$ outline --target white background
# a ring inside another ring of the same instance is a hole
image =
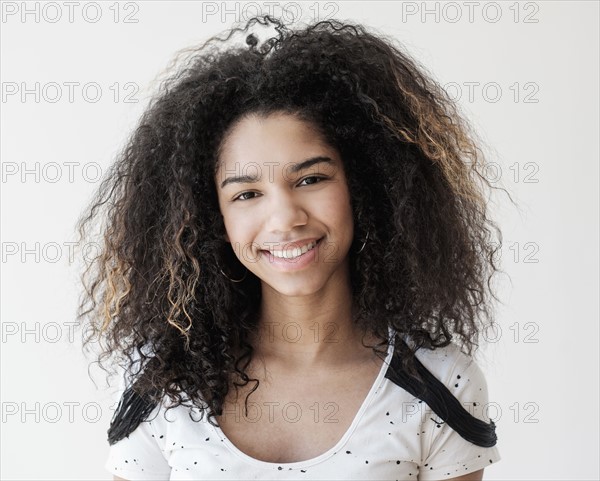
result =
[[[598,260],[599,4],[595,2],[388,2],[254,3],[279,15],[285,5],[305,20],[315,15],[361,22],[397,39],[452,92],[486,144],[500,183],[510,191],[520,208],[512,207],[504,195],[498,195],[492,209],[504,232],[503,266],[513,284],[504,281],[496,319],[502,332],[478,358],[488,377],[491,404],[489,414],[496,422],[502,461],[486,469],[485,479],[598,479]],[[88,363],[68,328],[75,318],[79,289],[77,267],[69,264],[69,242],[75,241],[74,224],[97,184],[97,165],[104,171],[119,150],[157,85],[156,78],[179,49],[196,44],[246,18],[243,2],[125,2],[73,3],[72,19],[66,3],[3,2],[1,31],[2,278],[1,307],[2,479],[111,479],[103,469],[107,452],[106,431],[114,407],[100,371],[93,370],[98,387],[88,378]],[[132,103],[123,101],[135,83],[139,88]],[[103,89],[99,98],[92,84],[83,94],[82,87],[95,81]],[[39,81],[39,94],[22,95],[22,89],[34,89]],[[62,86],[62,97],[54,103],[57,92],[52,83]],[[24,6],[40,13],[21,15]],[[75,82],[71,102],[67,82]]]

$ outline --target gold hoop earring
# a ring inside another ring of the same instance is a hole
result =
[[[219,268],[220,271],[223,276],[232,282],[237,283],[242,282],[246,278],[248,273],[248,269],[246,268],[244,275],[241,279],[235,280],[236,279],[232,279],[228,276],[227,276],[221,268]]]
[[[361,250],[358,250],[356,254],[360,254],[362,252],[366,245],[367,241],[368,240],[370,231],[368,231],[364,241],[360,249]]]

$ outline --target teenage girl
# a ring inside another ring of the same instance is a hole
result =
[[[125,369],[125,388],[109,430],[110,455],[105,467],[118,479],[356,479],[481,480],[484,468],[499,460],[494,423],[482,417],[488,398],[485,378],[472,356],[491,313],[489,280],[496,273],[494,239],[501,231],[488,219],[482,154],[468,126],[442,88],[392,40],[359,25],[330,20],[292,31],[276,19],[261,15],[194,50],[151,103],[80,223],[82,235],[101,224],[104,248],[85,274],[86,295],[79,312],[89,323],[87,342],[100,341],[103,348],[99,361]],[[262,42],[248,29],[275,26],[276,35]],[[232,44],[241,31],[246,45]]]

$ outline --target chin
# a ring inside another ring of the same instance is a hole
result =
[[[292,297],[300,297],[314,295],[323,289],[323,283],[302,281],[280,282],[271,283],[263,281],[261,281],[275,291],[282,295]]]

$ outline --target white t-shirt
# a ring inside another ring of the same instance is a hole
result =
[[[482,469],[501,459],[497,447],[484,448],[468,442],[438,418],[426,404],[384,376],[394,351],[391,343],[387,355],[377,378],[348,430],[335,445],[320,455],[308,460],[290,463],[275,463],[258,460],[247,455],[230,442],[221,430],[207,422],[207,414],[198,423],[199,411],[194,408],[190,419],[190,408],[181,406],[171,409],[165,414],[165,404],[159,405],[130,435],[111,446],[105,468],[111,473],[127,480],[276,479],[321,479],[435,480],[455,477]],[[420,349],[416,357],[436,378],[440,380],[472,415],[487,422],[483,408],[488,402],[487,385],[482,370],[453,344],[433,351]]]

